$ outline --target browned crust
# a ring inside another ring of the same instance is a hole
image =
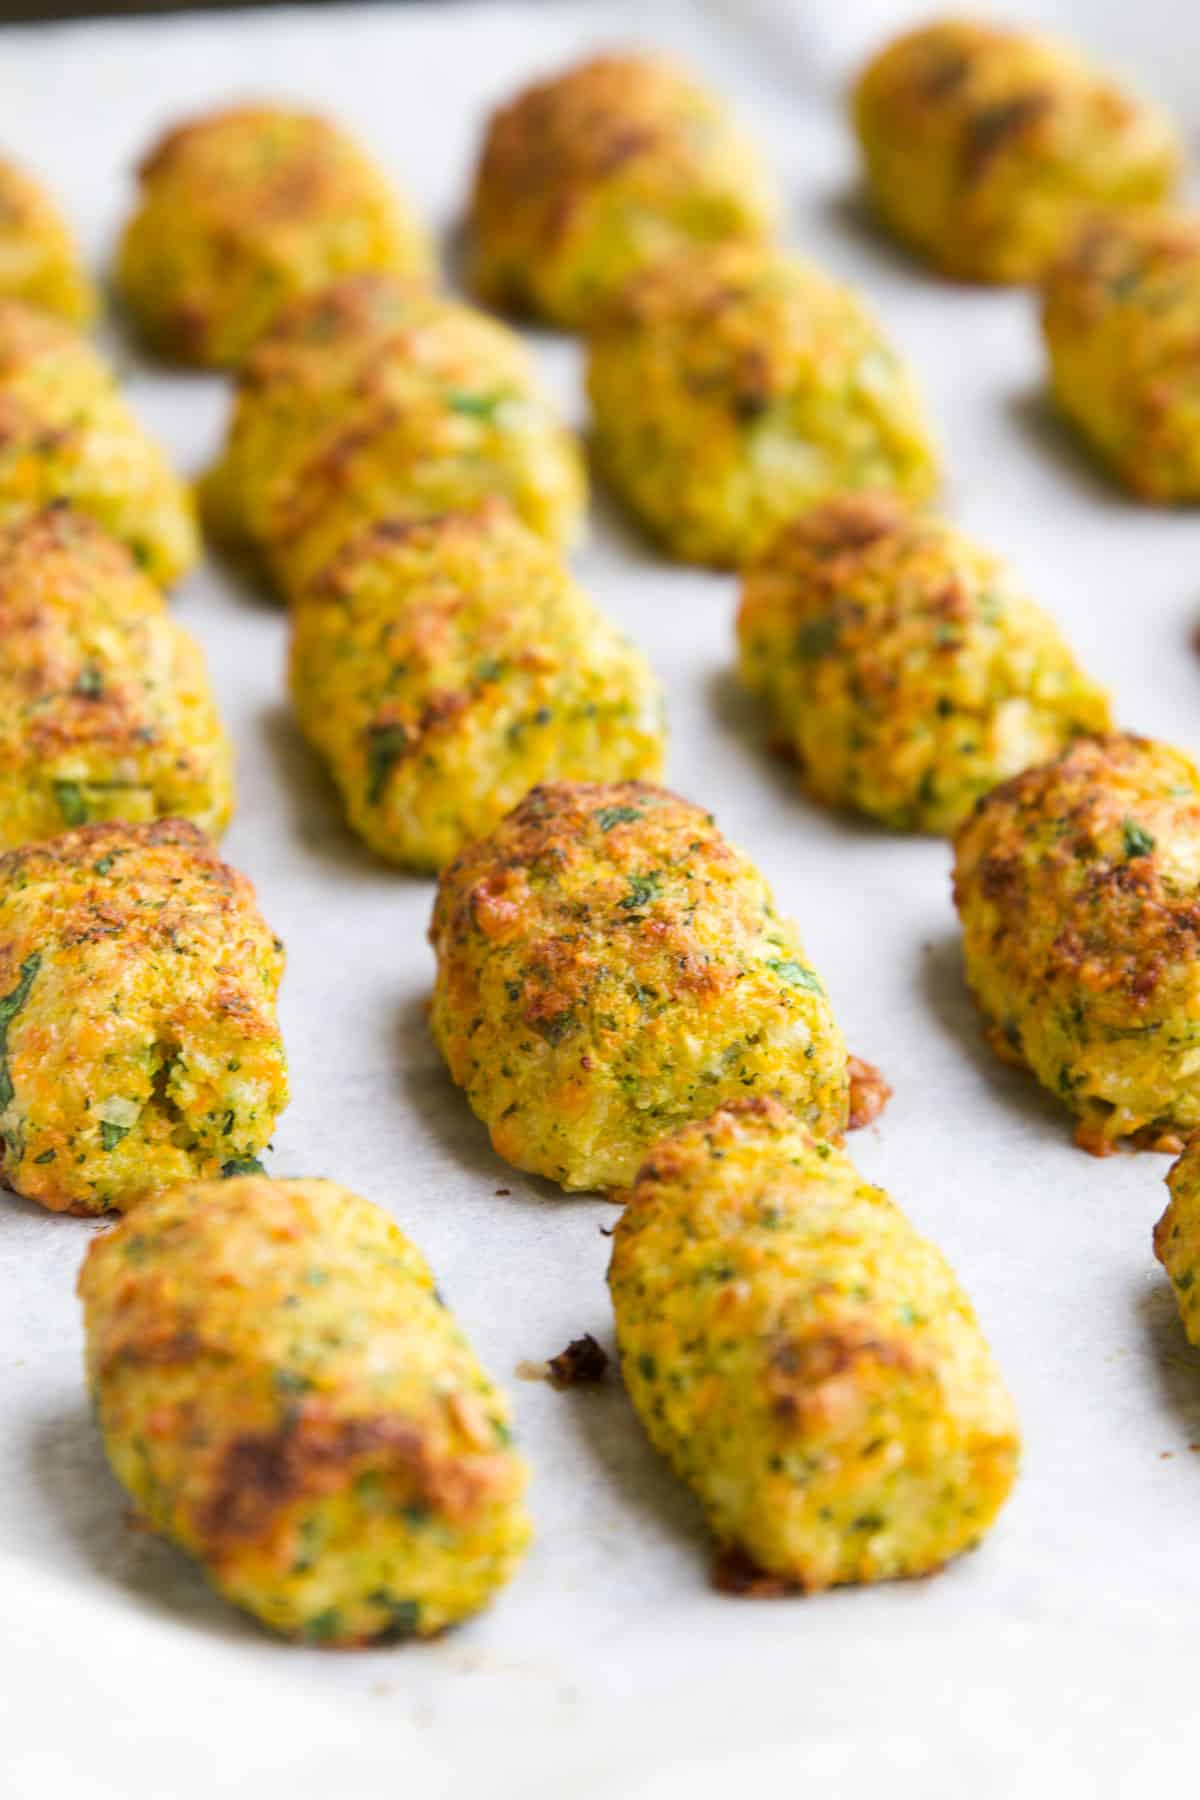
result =
[[[870,1125],[881,1115],[892,1095],[893,1089],[879,1069],[863,1059],[853,1055],[848,1058],[849,1094],[849,1113],[847,1127],[848,1131],[857,1131]]]
[[[195,1514],[197,1531],[214,1551],[266,1538],[279,1517],[297,1502],[317,1499],[343,1488],[348,1480],[368,1469],[397,1477],[414,1501],[458,1524],[477,1514],[506,1474],[505,1460],[495,1455],[439,1456],[426,1432],[407,1419],[387,1414],[348,1419],[335,1417],[322,1402],[305,1403],[297,1418],[268,1433],[245,1433],[226,1445],[217,1463],[211,1490]]]

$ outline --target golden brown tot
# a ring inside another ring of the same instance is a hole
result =
[[[1161,212],[1116,215],[1092,221],[1050,271],[1043,292],[1042,322],[1054,399],[1061,411],[1121,483],[1142,500],[1163,503],[1200,501],[1200,214]]]
[[[341,276],[369,270],[426,277],[432,270],[432,251],[425,232],[381,172],[344,132],[319,116],[282,107],[237,106],[190,120],[172,129],[154,146],[139,167],[140,197],[120,243],[118,285],[146,338],[163,356],[204,366],[234,366],[289,302]]]
[[[189,569],[199,552],[192,496],[124,403],[112,373],[81,336],[61,321],[20,303],[0,300],[0,523],[17,514],[62,501],[87,514],[128,547],[147,574],[161,586],[168,585]]]
[[[438,966],[430,1018],[435,1041],[502,1158],[571,1189],[618,1189],[629,1185],[648,1147],[662,1135],[747,1092],[772,1095],[822,1134],[839,1136],[847,1124],[847,1053],[822,985],[805,957],[794,926],[777,914],[766,882],[751,862],[724,839],[710,815],[658,787],[642,783],[563,784],[535,788],[490,836],[470,845],[442,873],[430,931]]]
[[[857,296],[789,253],[737,244],[700,251],[656,267],[632,283],[598,321],[592,338],[588,376],[599,465],[628,505],[676,558],[726,566],[750,561],[799,512],[841,490],[887,489],[918,501],[937,486],[937,461],[913,382]]]
[[[486,304],[522,310],[568,327],[585,326],[630,277],[667,255],[715,242],[765,240],[774,232],[780,206],[760,160],[718,99],[675,64],[657,55],[604,55],[585,61],[528,88],[496,113],[489,124],[475,179],[470,216],[473,288]]]
[[[249,541],[290,594],[304,590],[348,539],[389,516],[419,517],[469,507],[493,495],[506,499],[532,531],[562,547],[577,536],[587,496],[580,448],[544,395],[527,349],[515,333],[476,310],[390,277],[366,276],[337,283],[287,309],[240,370],[227,446],[206,484],[206,510],[218,536]]]
[[[188,818],[214,838],[224,829],[233,806],[233,751],[218,715],[200,646],[171,618],[163,597],[126,549],[85,514],[54,506],[0,527],[0,851],[57,835],[67,827],[111,818],[137,822],[168,816]]]
[[[1200,1344],[1200,1135],[1193,1135],[1168,1173],[1169,1203],[1154,1229],[1153,1242],[1155,1254],[1171,1282],[1180,1318],[1188,1338],[1193,1344]]]
[[[514,1571],[530,1531],[521,1501],[526,1471],[512,1448],[506,1400],[486,1377],[440,1298],[423,1256],[378,1207],[331,1182],[250,1177],[176,1185],[143,1201],[132,1215],[93,1241],[81,1273],[89,1382],[110,1463],[151,1526],[197,1560],[215,1589],[277,1632],[327,1647],[431,1635],[482,1607]]]
[[[616,1228],[609,1277],[623,1377],[649,1438],[699,1498],[719,1546],[738,1551],[765,1574],[807,1590],[926,1574],[980,1541],[1004,1503],[1018,1471],[1019,1439],[1012,1403],[965,1294],[942,1255],[916,1231],[885,1192],[862,1181],[849,1159],[769,1099],[735,1101],[652,1148]]]
[[[1056,759],[1015,777],[985,798],[956,838],[955,897],[962,924],[966,975],[994,1046],[1005,1059],[1024,1065],[1077,1116],[1076,1141],[1094,1154],[1106,1154],[1127,1138],[1140,1148],[1175,1150],[1200,1124],[1200,771],[1182,751],[1132,735],[1117,734],[1081,741]]]
[[[49,196],[22,168],[4,159],[0,163],[0,295],[58,315],[76,325],[85,324],[96,311],[96,295],[82,268],[69,230]]]
[[[642,655],[590,602],[553,551],[517,520],[505,503],[494,500],[473,511],[416,521],[387,519],[352,539],[292,609],[291,690],[302,729],[328,762],[353,826],[377,853],[413,868],[437,870],[472,839],[491,831],[531,786],[547,780],[654,778],[662,771],[664,726],[661,689]]]
[[[51,1210],[90,1214],[126,1208],[163,1184],[255,1168],[287,1099],[286,1067],[275,1007],[284,951],[259,914],[249,880],[224,864],[196,825],[169,818],[144,824],[96,823],[0,857],[0,1170],[7,1185]]]
[[[1066,46],[1040,34],[954,18],[922,26],[887,45],[864,69],[854,89],[853,110],[871,200],[887,229],[949,276],[988,282],[1036,282],[1090,211],[1158,203],[1169,195],[1183,166],[1180,142],[1169,119]]]
[[[855,808],[896,829],[949,833],[961,825],[980,796],[1015,773],[1054,754],[1082,734],[1106,731],[1111,723],[1106,693],[1084,675],[1054,624],[1002,563],[944,522],[916,515],[891,495],[841,496],[805,514],[784,530],[745,574],[737,626],[742,681],[763,702],[779,746],[796,759],[805,789],[825,804]]]

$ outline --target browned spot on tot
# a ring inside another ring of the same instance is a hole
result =
[[[855,1056],[850,1056],[848,1063],[849,1085],[849,1106],[848,1129],[852,1131],[863,1129],[880,1116],[894,1090],[876,1066]]]
[[[757,1599],[776,1598],[801,1591],[797,1585],[763,1570],[740,1545],[730,1544],[716,1548],[711,1573],[712,1585],[719,1592]]]
[[[579,1385],[592,1385],[600,1383],[604,1378],[609,1362],[608,1354],[589,1332],[571,1341],[564,1351],[549,1359],[548,1366],[551,1383],[560,1390]]]

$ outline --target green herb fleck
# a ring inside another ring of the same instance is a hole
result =
[[[314,1384],[303,1374],[284,1368],[276,1371],[274,1377],[274,1387],[279,1394],[291,1396],[308,1392]]]
[[[114,1123],[108,1120],[101,1120],[100,1127],[101,1147],[106,1152],[111,1152],[122,1140],[128,1133],[130,1127]]]
[[[338,1636],[342,1628],[342,1622],[340,1610],[334,1606],[315,1615],[307,1622],[304,1635],[309,1641],[317,1643],[329,1641]]]
[[[6,1110],[14,1098],[14,1090],[8,1065],[8,1032],[11,1022],[27,1001],[32,986],[41,966],[41,954],[36,952],[22,963],[16,987],[0,1000],[0,1111]]]
[[[387,1590],[375,1590],[368,1597],[370,1602],[387,1613],[387,1622],[380,1636],[394,1640],[411,1637],[419,1631],[421,1610],[420,1602],[414,1599],[397,1599]]]
[[[798,961],[790,959],[768,959],[767,967],[790,984],[818,994],[823,994],[824,990],[816,974],[810,969]]]
[[[1155,847],[1155,838],[1134,820],[1126,819],[1123,826],[1123,834],[1125,854],[1127,859],[1139,858],[1151,854]]]
[[[103,677],[101,672],[95,665],[89,664],[82,669],[75,683],[74,690],[75,694],[81,697],[93,699],[98,698],[103,694]]]
[[[369,728],[367,735],[367,798],[369,804],[376,805],[382,797],[393,767],[406,753],[409,746],[409,732],[403,724],[386,724]]]
[[[223,1179],[249,1175],[265,1175],[266,1171],[263,1165],[257,1158],[251,1157],[229,1159],[223,1164],[220,1172]]]
[[[827,655],[835,648],[838,638],[838,626],[835,617],[827,615],[807,622],[802,628],[796,641],[795,654],[802,660],[817,660]]]
[[[638,875],[627,877],[630,893],[618,902],[621,910],[632,911],[640,910],[660,895],[660,881],[657,872],[642,876]]]
[[[602,831],[606,833],[612,830],[617,825],[636,821],[645,815],[642,811],[634,807],[622,805],[614,805],[601,808],[594,815]]]
[[[97,861],[93,866],[93,871],[100,875],[104,875],[108,873],[112,867],[116,857],[113,853],[109,853]]]
[[[56,1158],[56,1151],[52,1148],[43,1152],[33,1159],[34,1163],[38,1165],[43,1165],[53,1162]]]
[[[638,1358],[638,1370],[645,1380],[652,1382],[657,1379],[657,1365],[655,1357],[648,1353],[641,1353]]]
[[[89,810],[82,786],[77,782],[69,780],[54,780],[53,787],[56,801],[65,824],[72,827],[87,823],[89,818]]]
[[[503,394],[480,394],[463,391],[453,391],[447,397],[447,404],[450,410],[460,415],[491,421],[505,397]]]

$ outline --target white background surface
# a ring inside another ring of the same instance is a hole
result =
[[[437,1643],[336,1655],[278,1645],[225,1607],[172,1549],[131,1528],[85,1408],[73,1277],[93,1227],[0,1196],[0,1784],[17,1797],[78,1796],[475,1794],[622,1799],[748,1789],[907,1796],[1136,1795],[1194,1765],[1194,1629],[1200,1589],[1200,1356],[1188,1349],[1149,1245],[1167,1163],[1154,1155],[1095,1162],[1072,1147],[1067,1116],[983,1048],[960,979],[945,845],[901,840],[817,813],[767,758],[729,679],[734,582],[669,567],[600,499],[581,577],[650,653],[667,682],[673,730],[671,784],[706,805],[767,870],[826,981],[853,1048],[883,1065],[897,1092],[879,1127],[851,1141],[857,1160],[953,1258],[1014,1387],[1026,1434],[1026,1471],[985,1548],[929,1583],[756,1603],[711,1592],[706,1541],[691,1501],[652,1456],[618,1386],[561,1394],[513,1375],[587,1329],[609,1343],[604,1203],[564,1197],[502,1166],[437,1062],[423,1023],[431,885],[374,864],[342,826],[325,778],[294,733],[283,700],[284,619],[210,564],[186,583],[175,604],[203,642],[240,752],[240,809],[225,849],[252,877],[290,956],[282,1006],[295,1098],[277,1133],[273,1173],[332,1175],[384,1204],[421,1244],[489,1369],[511,1384],[530,1461],[537,1545],[491,1614]],[[912,12],[883,0],[792,10],[821,27],[760,38],[760,1],[711,0],[706,17],[655,5],[352,8],[16,31],[0,39],[2,140],[56,188],[99,261],[130,198],[129,167],[152,134],[187,110],[254,93],[317,102],[359,131],[440,225],[456,217],[484,109],[534,72],[606,41],[674,43],[731,93],[779,167],[796,243],[865,289],[920,373],[947,452],[947,509],[1012,558],[1116,696],[1122,721],[1200,751],[1200,664],[1189,643],[1200,609],[1200,518],[1141,511],[1105,486],[1046,415],[1030,298],[940,286],[871,234],[854,199],[854,166],[833,78],[872,27]],[[1080,24],[1121,50],[1138,21],[1140,66],[1200,127],[1200,19],[1192,0],[1113,8],[1087,0],[1076,7],[1013,8]],[[217,444],[226,400],[221,382],[152,371],[114,339],[136,402],[185,468],[198,469]],[[574,416],[580,415],[574,345],[544,339],[545,368]]]

